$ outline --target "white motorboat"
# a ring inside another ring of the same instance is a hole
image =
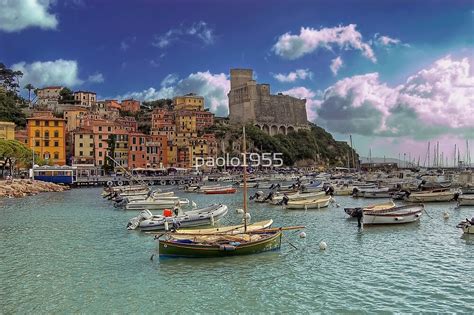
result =
[[[301,210],[318,209],[328,207],[333,197],[329,196],[323,197],[325,198],[299,200],[295,201],[289,201],[286,205],[286,209],[293,210]]]
[[[457,200],[458,202],[458,206],[474,206],[474,194],[469,194],[471,195],[460,195]]]
[[[269,199],[271,204],[275,205],[287,203],[283,200],[286,199],[289,201],[308,200],[312,200],[326,197],[326,193],[324,191],[320,191],[318,192],[306,193],[302,193],[298,192],[291,194],[278,193],[273,195],[273,197]]]
[[[133,230],[138,228],[143,231],[147,231],[166,230],[199,226],[212,225],[212,226],[228,213],[228,209],[227,205],[217,204],[205,208],[184,212],[182,212],[180,208],[175,208],[176,213],[169,212],[165,210],[163,215],[153,215],[150,211],[146,210],[142,211],[139,215],[129,220],[126,229]]]
[[[181,206],[186,206],[190,204],[189,200],[185,198],[181,199],[175,196],[169,197],[161,197],[157,199],[150,197],[145,200],[132,201],[126,204],[125,208],[128,210],[143,210],[147,209],[149,210],[162,209],[171,208],[178,205]]]
[[[424,205],[410,205],[398,207],[390,208],[382,210],[367,211],[363,211],[363,221],[364,225],[379,224],[396,224],[409,223],[414,222],[419,220],[421,216],[424,209]]]
[[[426,191],[420,192],[416,192],[412,193],[406,192],[404,200],[411,202],[446,202],[450,201],[455,200],[458,195],[458,191],[454,190],[439,189],[439,190]]]

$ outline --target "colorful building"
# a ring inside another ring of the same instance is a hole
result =
[[[121,105],[121,109],[128,112],[135,113],[139,111],[140,111],[140,102],[137,100],[132,99],[128,99],[126,100],[122,100]]]
[[[128,161],[128,165],[130,169],[139,168],[147,168],[146,149],[146,142],[151,137],[142,133],[130,133],[129,136],[129,143],[128,141],[129,148]]]
[[[69,132],[73,131],[80,127],[82,122],[82,119],[87,116],[88,112],[88,110],[83,107],[75,106],[67,106],[69,107],[65,107],[63,112],[63,116],[66,121],[66,131]]]
[[[61,98],[60,93],[64,87],[60,86],[49,86],[39,89],[35,89],[35,93],[37,97],[36,104],[41,107],[45,107],[51,110],[56,110],[57,107]]]
[[[73,164],[78,165],[95,165],[95,151],[94,153],[95,147],[94,136],[93,132],[91,128],[82,128],[74,131],[74,151]]]
[[[78,91],[74,92],[74,101],[76,105],[84,107],[90,108],[95,106],[97,100],[95,92],[85,91]]]
[[[204,97],[197,95],[193,93],[190,93],[183,96],[178,96],[173,99],[174,107],[175,110],[185,110],[200,111],[204,111]]]
[[[38,156],[45,160],[52,161],[53,164],[62,165],[66,165],[66,123],[65,119],[54,117],[53,112],[45,111],[34,112],[32,117],[27,118],[27,126],[28,142],[30,147],[36,154]]]
[[[12,122],[0,121],[0,140],[14,140],[15,138],[15,123]]]

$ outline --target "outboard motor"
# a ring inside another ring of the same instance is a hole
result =
[[[358,208],[354,209],[354,215],[357,219],[358,223],[358,228],[361,228],[362,226],[363,210],[362,208]]]
[[[287,205],[289,200],[289,197],[285,195],[284,195],[282,201],[282,203],[283,205]]]
[[[328,195],[333,196],[334,192],[334,188],[332,186],[328,186],[325,190],[325,194]]]
[[[454,194],[453,201],[457,201],[460,195],[460,193],[458,192]]]
[[[353,196],[356,197],[357,197],[358,193],[359,193],[359,189],[356,187],[354,187],[352,193]]]

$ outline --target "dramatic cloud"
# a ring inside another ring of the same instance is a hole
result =
[[[121,99],[132,98],[144,101],[154,100],[164,98],[172,98],[178,95],[183,95],[191,92],[204,96],[207,108],[218,116],[228,116],[228,101],[227,94],[230,88],[230,82],[226,74],[222,73],[217,74],[213,74],[208,71],[202,72],[193,73],[184,79],[180,79],[174,74],[166,76],[162,81],[159,89],[151,87],[145,90],[137,92],[131,92],[115,97],[117,99]]]
[[[293,82],[297,80],[297,79],[304,80],[312,77],[312,72],[307,69],[298,69],[293,72],[291,72],[287,74],[277,73],[279,74],[274,74],[273,77],[280,82]]]
[[[322,96],[310,90],[305,87],[296,87],[282,92],[281,93],[302,99],[306,99],[306,105],[307,117],[309,121],[315,121],[317,117],[317,111],[320,107],[321,101],[315,98]]]
[[[55,85],[76,86],[82,84],[83,80],[79,79],[78,74],[78,66],[77,61],[58,59],[59,60],[42,62],[39,61],[28,64],[24,62],[13,64],[11,69],[23,71],[23,77],[21,78],[22,84],[26,84],[30,83],[37,87],[41,87],[49,85]]]
[[[430,68],[423,70],[408,78],[405,84],[392,88],[380,82],[378,73],[372,73],[350,77],[339,81],[324,92],[324,96],[318,114],[321,123],[327,126],[330,130],[342,133],[354,133],[362,135],[371,135],[392,137],[407,136],[423,139],[442,134],[453,133],[474,137],[474,78],[470,72],[470,65],[468,59],[454,60],[449,55],[435,62]]]
[[[16,32],[31,27],[38,27],[42,29],[56,29],[58,21],[55,15],[48,12],[50,3],[52,1],[44,0],[0,0],[0,30],[7,32]]]
[[[100,83],[104,82],[104,78],[102,73],[96,73],[94,74],[89,76],[87,81],[93,83]]]
[[[331,63],[330,68],[332,72],[335,76],[337,75],[339,70],[342,66],[343,65],[343,61],[339,55],[338,57],[332,60]]]
[[[174,42],[186,37],[196,37],[202,41],[206,45],[211,45],[214,41],[214,30],[208,26],[206,22],[200,21],[195,23],[189,27],[182,27],[170,29],[170,30],[164,34],[160,35],[155,35],[152,42],[153,46],[161,48],[165,48]]]
[[[341,26],[330,28],[315,29],[302,27],[299,35],[293,35],[289,32],[284,34],[279,37],[277,42],[273,47],[273,51],[278,55],[284,58],[293,60],[315,51],[319,48],[332,50],[334,46],[346,50],[351,49],[360,50],[364,56],[373,62],[376,62],[376,58],[370,45],[362,40],[362,35],[356,29],[356,24],[351,24],[346,26]]]

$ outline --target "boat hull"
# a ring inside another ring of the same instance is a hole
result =
[[[452,201],[455,197],[455,193],[453,192],[454,193],[444,194],[411,194],[407,197],[404,199],[407,201],[416,203],[433,202],[447,202]]]
[[[373,211],[364,211],[363,216],[363,224],[366,225],[389,224],[399,224],[410,223],[418,221],[420,218],[425,207],[421,205],[419,206],[406,206],[393,208],[385,210]]]
[[[281,246],[282,231],[279,231],[265,239],[236,246],[227,250],[219,245],[212,245],[190,244],[176,242],[163,240],[158,240],[159,254],[160,257],[176,257],[199,258],[234,256],[255,254],[268,251],[279,250]]]
[[[474,206],[474,195],[473,195],[469,197],[463,196],[461,195],[458,199],[458,205],[461,206]]]

